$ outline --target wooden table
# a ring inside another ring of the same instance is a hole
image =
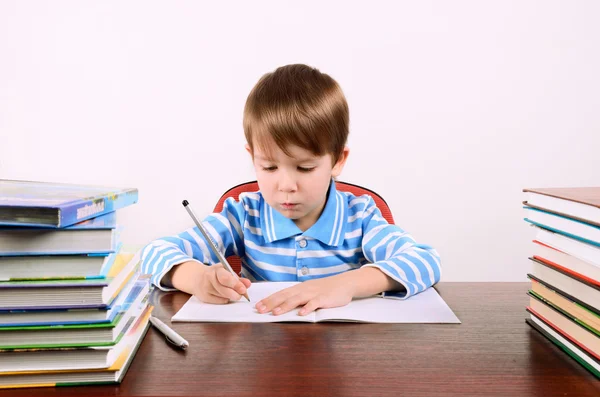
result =
[[[155,329],[150,329],[121,386],[72,387],[11,390],[0,391],[0,396],[63,396],[86,395],[90,396],[169,395],[243,396],[408,396],[456,395],[551,396],[600,396],[600,382],[572,359],[525,323],[528,283],[442,283],[435,287],[461,320],[463,324],[362,324],[340,323],[302,324],[221,324],[175,323],[172,327],[189,340],[191,345],[186,353],[169,346]],[[187,301],[188,295],[177,293],[158,293],[155,314],[166,321]]]

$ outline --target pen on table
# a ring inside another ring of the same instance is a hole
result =
[[[205,229],[203,225],[199,222],[187,200],[183,200],[182,203],[185,208],[206,240],[208,241],[208,244],[217,257],[221,264],[237,279],[239,278],[223,255],[218,249],[212,238]],[[250,303],[250,300],[247,293],[245,293],[241,295],[244,296]]]
[[[189,346],[188,340],[186,340],[172,329],[160,320],[154,316],[150,316],[149,320],[152,324],[155,327],[162,333],[163,333],[168,341],[174,345],[184,350]]]

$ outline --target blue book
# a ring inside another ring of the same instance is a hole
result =
[[[54,183],[0,179],[0,225],[27,226],[53,228],[63,228],[116,210],[133,204],[138,201],[138,190],[134,188],[123,188]]]

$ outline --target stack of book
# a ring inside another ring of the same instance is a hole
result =
[[[525,220],[535,226],[537,232],[532,247],[532,271],[528,276],[531,281],[530,303],[527,309],[530,317],[525,321],[600,379],[600,186],[592,188],[565,188],[523,189],[527,196],[525,203]]]
[[[0,180],[0,388],[119,383],[124,376],[148,328],[152,307],[148,305],[149,278],[139,273],[139,255],[122,252],[119,227],[116,222],[116,211],[137,202],[138,190],[23,181]]]

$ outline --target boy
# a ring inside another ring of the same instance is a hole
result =
[[[353,298],[393,292],[405,298],[427,289],[440,280],[440,262],[437,252],[429,246],[416,244],[410,235],[398,227],[387,223],[369,195],[357,196],[336,190],[334,180],[341,173],[350,152],[346,145],[349,128],[348,105],[340,87],[330,76],[306,65],[287,65],[263,76],[250,93],[245,106],[243,124],[247,142],[246,149],[252,158],[259,187],[259,192],[241,194],[238,203],[231,198],[225,202],[222,212],[209,215],[203,223],[225,256],[236,255],[242,259],[242,278],[237,280],[219,264],[196,227],[191,228],[176,236],[156,240],[143,249],[142,271],[153,274],[152,282],[163,290],[178,289],[196,296],[204,302],[222,304],[238,299],[251,285],[251,281],[304,281],[296,285],[278,292],[256,303],[257,312],[278,315],[300,307],[298,315],[305,315],[319,308],[346,306]]]

